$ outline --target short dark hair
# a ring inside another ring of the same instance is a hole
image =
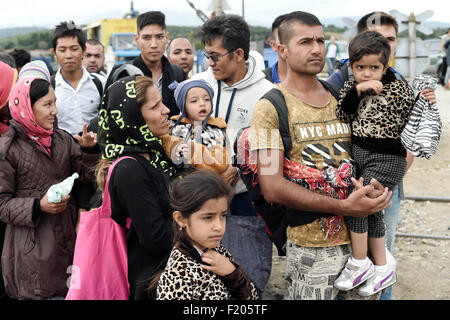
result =
[[[306,12],[299,11],[295,11],[286,15],[282,21],[280,25],[278,30],[279,38],[281,44],[287,44],[291,39],[293,34],[291,25],[296,22],[310,26],[322,26],[320,20],[314,15],[310,13]]]
[[[277,29],[278,29],[280,25],[284,20],[288,14],[285,14],[278,16],[274,21],[272,24],[272,33]]]
[[[169,54],[170,52],[170,47],[173,41],[177,39],[183,39],[187,40],[190,44],[193,50],[195,50],[194,46],[189,39],[183,36],[177,36],[173,38],[172,38],[169,42],[166,49],[166,53]]]
[[[53,36],[53,49],[56,50],[57,42],[58,39],[64,37],[76,37],[83,51],[86,49],[86,39],[84,34],[81,28],[72,21],[65,21],[57,25],[54,31]]]
[[[181,179],[173,182],[170,187],[170,199],[171,205],[174,211],[180,211],[183,216],[187,218],[193,213],[199,210],[206,201],[213,199],[218,199],[224,197],[230,202],[234,192],[230,185],[224,181],[220,175],[212,171],[202,170],[197,170],[186,175]]]
[[[158,11],[149,11],[139,15],[137,19],[137,28],[138,34],[145,26],[154,24],[158,25],[164,30],[166,30],[165,17],[165,16],[162,12]]]
[[[19,68],[23,67],[23,66],[31,61],[31,55],[26,50],[22,49],[15,49],[8,54],[13,57],[15,61],[16,67]]]
[[[357,33],[361,33],[369,29],[369,23],[378,23],[381,25],[386,25],[393,26],[395,29],[397,35],[398,31],[398,24],[395,18],[392,16],[384,12],[379,11],[375,11],[368,14],[367,14],[360,19],[357,24]]]
[[[93,46],[98,45],[102,46],[103,50],[104,48],[104,46],[99,40],[91,38],[92,39],[88,39],[86,42],[86,44],[93,45]]]
[[[350,65],[359,60],[365,55],[375,54],[380,56],[380,60],[385,67],[389,64],[390,50],[390,46],[386,38],[378,32],[374,31],[366,31],[356,35],[350,42],[349,47],[349,53]]]
[[[218,38],[222,38],[222,45],[227,51],[231,52],[239,48],[243,50],[245,60],[247,60],[249,56],[250,46],[250,30],[248,25],[244,19],[237,15],[220,15],[206,22],[202,27],[200,33],[203,45],[209,43],[213,40]]]
[[[16,69],[16,64],[14,58],[10,55],[6,53],[2,52],[0,52],[0,61],[6,64],[15,69]]]

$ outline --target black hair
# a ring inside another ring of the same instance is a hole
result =
[[[398,31],[398,24],[395,18],[392,16],[384,12],[376,11],[368,14],[367,14],[360,19],[357,24],[357,32],[360,33],[364,32],[364,31],[368,30],[369,24],[373,24],[378,23],[381,25],[389,25],[394,27],[397,35]]]
[[[174,211],[180,211],[184,218],[188,218],[193,213],[197,211],[202,207],[204,203],[211,199],[217,199],[225,197],[230,201],[233,195],[233,190],[228,183],[225,182],[220,175],[212,171],[202,170],[198,170],[186,175],[181,179],[171,184],[170,189],[170,199],[171,205]]]
[[[12,68],[16,69],[16,64],[14,58],[10,55],[6,53],[2,52],[0,52],[0,61],[8,65]]]
[[[31,56],[26,50],[22,49],[15,49],[8,54],[10,55],[14,58],[15,62],[17,68],[20,68],[31,61]]]
[[[387,40],[384,36],[379,33],[375,31],[365,31],[365,32],[358,34],[350,41],[349,46],[349,53],[350,65],[359,60],[365,55],[375,54],[380,56],[380,60],[385,67],[389,64],[390,50],[390,46]]]
[[[145,26],[154,24],[158,25],[164,30],[166,30],[165,17],[165,16],[162,12],[158,11],[149,11],[139,15],[137,19],[137,28],[138,34]]]
[[[232,52],[240,48],[244,51],[244,59],[247,60],[249,56],[250,46],[250,30],[248,25],[244,19],[237,15],[220,15],[206,22],[202,27],[200,33],[203,45],[209,43],[213,40],[218,38],[222,38],[222,45],[228,52]]]
[[[30,97],[31,105],[33,106],[36,101],[41,98],[48,94],[51,84],[47,81],[43,79],[36,79],[31,83],[30,88]]]
[[[296,22],[310,26],[322,26],[320,20],[314,15],[310,13],[299,11],[295,11],[286,15],[280,24],[278,29],[279,39],[281,44],[287,44],[293,36],[292,24]]]
[[[272,24],[272,33],[277,29],[278,29],[281,24],[284,20],[288,14],[285,14],[278,16],[274,21]]]
[[[57,25],[54,31],[53,36],[53,49],[56,50],[57,42],[58,39],[64,37],[76,37],[83,51],[86,49],[86,39],[84,34],[81,28],[78,26],[72,21],[65,21]]]
[[[101,42],[96,39],[90,38],[92,39],[88,39],[86,42],[86,44],[93,45],[93,46],[98,45],[102,46],[102,47],[104,51],[104,46]]]
[[[174,180],[170,186],[169,192],[171,205],[174,211],[180,211],[183,217],[187,219],[195,212],[199,210],[208,200],[226,197],[229,204],[234,193],[234,191],[232,187],[222,179],[220,175],[212,171],[202,170],[196,170],[185,175],[180,179]],[[154,295],[158,282],[166,264],[164,260],[160,267],[160,271],[150,278],[148,290],[149,295]],[[174,243],[184,236],[188,237],[184,230],[179,232],[178,225],[173,220],[174,238]]]

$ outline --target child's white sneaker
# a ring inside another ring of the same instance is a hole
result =
[[[397,282],[397,277],[394,269],[388,265],[387,272],[381,272],[375,269],[375,272],[373,276],[367,280],[365,284],[358,289],[358,294],[365,297],[375,294],[380,291],[392,285]]]
[[[374,275],[374,265],[370,259],[366,258],[366,262],[362,267],[353,262],[352,257],[348,259],[345,267],[339,276],[334,283],[334,287],[339,290],[346,291],[350,290],[358,286]]]

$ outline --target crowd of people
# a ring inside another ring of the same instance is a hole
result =
[[[278,62],[265,70],[250,51],[250,29],[244,19],[236,15],[222,15],[205,22],[201,29],[201,39],[208,68],[205,72],[193,73],[195,49],[189,39],[179,37],[169,38],[163,12],[149,11],[138,16],[135,40],[141,54],[128,63],[105,70],[104,44],[94,39],[86,39],[82,30],[72,21],[62,22],[53,30],[53,52],[59,67],[54,74],[44,61],[34,60],[24,50],[0,55],[0,241],[1,259],[0,296],[5,299],[65,299],[68,289],[68,269],[73,263],[80,214],[101,206],[104,193],[108,191],[112,220],[126,229],[129,300],[164,299],[262,299],[271,274],[273,243],[234,161],[236,154],[235,143],[241,129],[251,127],[250,148],[256,159],[257,183],[266,202],[286,207],[286,278],[288,285],[285,300],[391,299],[391,286],[396,282],[395,261],[392,255],[402,192],[402,180],[414,158],[400,142],[400,135],[407,122],[417,94],[436,104],[433,89],[415,93],[406,80],[391,66],[396,49],[398,25],[393,17],[383,12],[368,13],[358,23],[358,33],[350,43],[348,60],[342,62],[339,70],[334,70],[338,47],[333,38],[327,46],[322,24],[314,14],[298,11],[281,15],[274,20],[270,45],[278,54]],[[292,148],[285,155],[277,110],[272,102],[262,97],[273,88],[280,91],[286,104]],[[58,203],[48,201],[47,189],[75,173],[80,174],[71,192]],[[326,87],[318,77],[327,61],[330,75]],[[297,171],[295,179],[287,173],[286,156]],[[329,178],[312,182],[312,174]],[[119,159],[112,172],[108,173],[112,163]]]

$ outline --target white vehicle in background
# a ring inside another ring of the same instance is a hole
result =
[[[439,79],[439,83],[444,84],[444,74],[445,70],[443,70],[444,66],[443,61],[444,57],[445,57],[441,47],[441,39],[436,38],[434,39],[430,39],[424,40],[425,44],[429,47],[429,66],[424,73],[429,74],[438,78]]]

